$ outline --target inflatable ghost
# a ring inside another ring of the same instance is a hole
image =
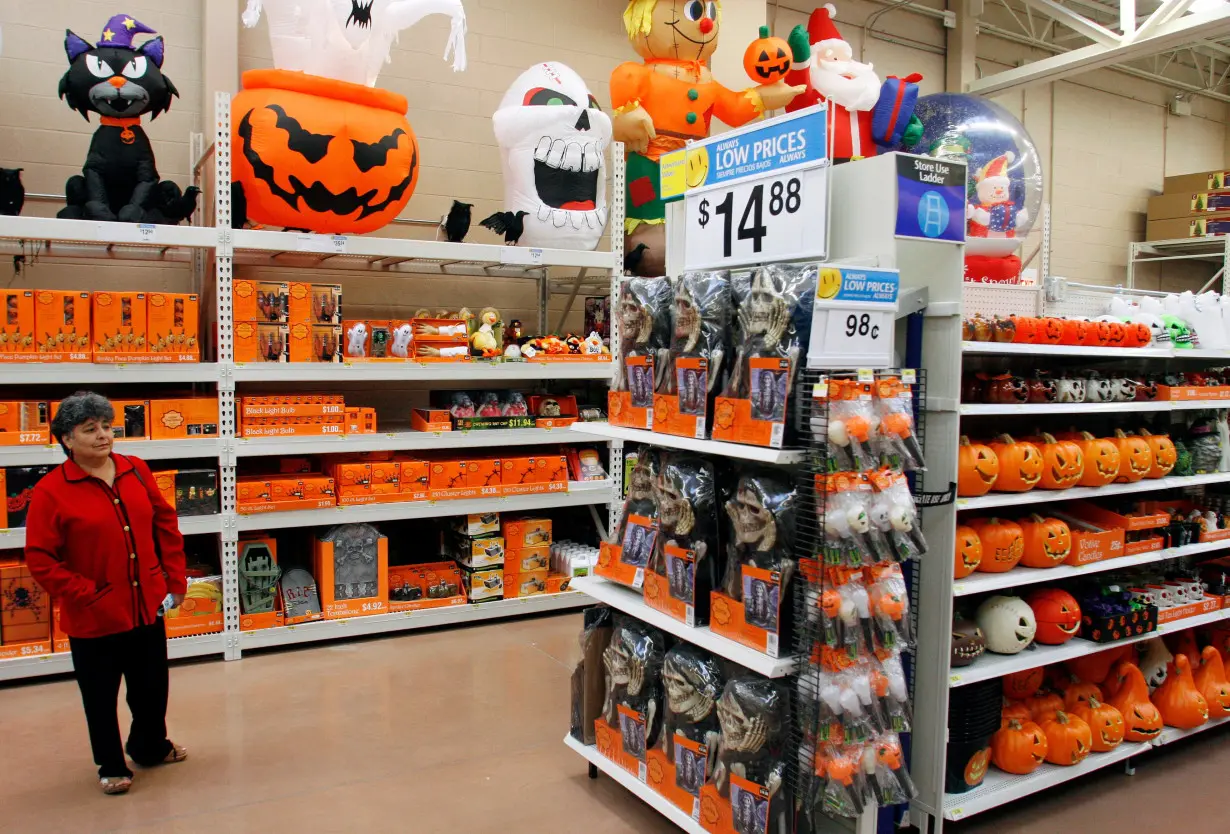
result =
[[[603,234],[608,217],[605,176],[607,151],[612,137],[612,122],[600,108],[581,77],[572,69],[558,62],[546,62],[529,68],[516,79],[505,94],[493,118],[495,134],[502,156],[506,212],[526,212],[520,246],[594,250]]]
[[[463,71],[466,65],[465,41],[466,21],[461,0],[249,0],[242,19],[248,29],[256,26],[263,12],[268,20],[274,64],[277,69],[300,72],[373,87],[401,32],[430,14],[447,14],[453,22],[444,56],[446,61],[452,56],[454,71]]]

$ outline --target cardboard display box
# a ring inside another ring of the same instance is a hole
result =
[[[147,333],[147,298],[145,293],[131,292],[97,292],[92,295],[92,337],[94,345],[93,352],[96,356],[100,354],[144,354],[148,352]]]
[[[280,282],[258,281],[246,279],[234,279],[232,283],[232,320],[236,322],[245,321],[286,324],[289,320],[289,284]]]
[[[39,641],[49,641],[51,636],[52,606],[50,596],[36,583],[27,566],[23,563],[0,565],[0,644],[6,645]]]
[[[223,628],[222,576],[218,575],[200,578],[189,578],[187,592],[180,606],[167,611],[164,618],[167,637],[181,637],[222,632]]]
[[[471,603],[490,601],[504,598],[504,580],[502,568],[497,566],[473,569],[466,568],[462,569],[462,578],[467,597]]]
[[[464,516],[458,516],[451,519],[451,526],[454,531],[465,536],[482,536],[490,534],[496,534],[500,532],[500,514],[495,512],[483,514],[472,514]]]
[[[218,472],[213,469],[188,469],[184,470],[155,471],[153,474],[157,485],[163,496],[179,516],[195,516],[215,514],[219,512],[218,491]]]
[[[60,359],[64,361],[89,362],[91,358],[90,325],[91,319],[90,292],[40,290],[35,293],[35,312],[36,342],[43,361]]]
[[[1208,235],[1222,235],[1230,233],[1230,211],[1207,213],[1197,217],[1147,221],[1146,226],[1146,240],[1151,241],[1202,237]]]
[[[30,290],[1,290],[0,300],[3,304],[3,312],[0,316],[0,361],[23,361],[37,357],[22,357],[23,354],[37,354],[34,292]]]
[[[188,361],[194,358],[199,359],[200,349],[199,329],[200,321],[199,296],[195,294],[177,293],[150,293],[147,298],[148,352],[162,354],[177,354],[177,361]]]
[[[504,520],[504,534],[509,549],[518,549],[545,545],[549,547],[552,542],[552,520],[547,518],[523,517]]]
[[[150,405],[150,438],[156,440],[191,439],[219,437],[219,407],[217,398],[187,398],[174,400],[151,400]]]
[[[0,446],[25,445],[47,445],[51,443],[51,439],[49,427],[50,411],[49,403],[45,401],[0,402]]]
[[[338,565],[335,558],[334,542],[313,539],[313,573],[317,580],[319,595],[326,619],[345,619],[351,617],[387,613],[389,598],[388,563],[388,539],[382,535],[371,546],[376,549],[375,568],[370,577],[365,574],[358,579],[353,573],[351,566],[345,563]],[[356,590],[362,591],[365,587],[373,592],[367,595],[357,595]]]
[[[301,323],[311,325],[340,325],[342,321],[342,286],[335,284],[311,284],[300,282],[291,282],[289,286],[289,324]]]
[[[1191,193],[1168,193],[1148,198],[1147,218],[1149,221],[1181,218],[1188,218],[1210,212],[1230,211],[1230,192],[1203,192]]]
[[[237,363],[264,362],[285,363],[289,361],[289,327],[284,324],[237,320],[234,325],[234,356]]]
[[[1226,189],[1230,180],[1230,171],[1219,170],[1165,177],[1163,187],[1163,193],[1170,194],[1185,192],[1214,191]]]

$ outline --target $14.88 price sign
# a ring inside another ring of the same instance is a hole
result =
[[[740,182],[727,187],[710,190],[686,197],[686,237],[685,268],[690,270],[809,258],[823,258],[827,252],[826,194],[827,166]]]

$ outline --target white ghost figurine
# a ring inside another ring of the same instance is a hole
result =
[[[594,250],[603,234],[608,217],[605,176],[607,151],[612,138],[612,122],[600,108],[579,74],[559,62],[545,62],[526,70],[510,85],[493,117],[494,130],[501,154],[505,187],[505,212],[527,211],[519,245],[531,247]]]
[[[430,14],[445,14],[451,18],[451,31],[444,55],[445,61],[452,57],[454,71],[463,71],[466,65],[465,37],[466,19],[461,0],[248,0],[242,19],[246,27],[255,28],[263,11],[268,19],[274,66],[281,70],[296,71],[373,87],[384,64],[389,62],[391,49],[401,32]]]

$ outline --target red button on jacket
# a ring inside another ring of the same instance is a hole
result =
[[[88,638],[119,633],[154,622],[166,594],[186,592],[184,547],[176,513],[157,489],[151,470],[143,460],[113,453],[116,473],[112,488],[70,460],[51,472],[35,486],[27,517],[25,559],[34,579],[60,603],[62,629],[71,637]]]

